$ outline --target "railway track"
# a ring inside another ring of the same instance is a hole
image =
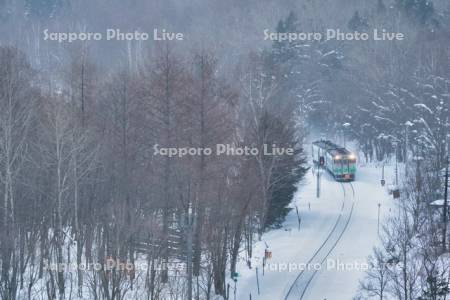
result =
[[[355,200],[355,191],[352,183],[340,183],[342,188],[344,197],[340,213],[332,229],[325,240],[308,261],[307,266],[315,266],[320,264],[323,268],[325,261],[334,249],[345,232],[352,217]],[[302,300],[304,297],[312,281],[318,272],[321,271],[314,268],[308,268],[302,270],[290,287],[284,299],[287,300]]]

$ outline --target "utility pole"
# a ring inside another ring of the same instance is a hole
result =
[[[343,134],[343,145],[345,149],[346,147],[346,142],[345,129],[342,130]]]
[[[384,187],[385,185],[385,163],[383,160],[382,171],[381,186]]]
[[[318,150],[317,156],[318,154],[317,163],[317,186],[316,197],[319,198],[320,198],[320,170],[321,166],[320,159],[320,150]]]
[[[416,200],[416,207],[414,211],[414,225],[415,227],[418,223],[419,215],[419,210],[422,204],[422,183],[421,168],[420,164],[423,159],[423,157],[419,155],[413,157],[413,161],[415,161],[416,165],[416,180],[415,184],[417,193]]]
[[[398,163],[397,158],[396,156],[396,160],[395,175],[395,185],[398,186]]]
[[[259,280],[258,267],[256,267],[256,273],[257,285],[258,295],[260,295],[260,287]],[[236,298],[234,299],[236,300]]]
[[[405,146],[404,153],[405,172],[405,177],[408,177],[408,156],[409,135],[409,127],[414,125],[409,121],[408,121],[404,123],[405,127],[405,143],[404,148]]]
[[[448,212],[448,194],[449,174],[449,158],[448,155],[446,159],[445,178],[444,196],[443,217],[443,235],[442,239],[443,243],[443,249],[445,252],[446,248],[446,238],[447,232],[448,216],[447,218]]]
[[[192,300],[192,255],[193,257],[192,250],[193,239],[192,232],[192,219],[193,221],[192,212],[192,203],[189,203],[187,221],[187,273],[188,285],[187,300]]]
[[[378,211],[377,226],[377,230],[379,236],[380,222],[380,213],[381,203],[378,203]]]
[[[320,198],[320,168],[318,165],[317,170],[317,188],[316,197],[319,198]]]
[[[351,127],[351,124],[347,122],[342,125],[343,127],[343,132],[344,144],[344,148],[346,148],[346,137],[347,129],[350,125]]]
[[[420,171],[420,164],[423,159],[421,156],[417,156],[419,157],[416,157],[416,182],[418,195],[418,199],[420,199],[420,195],[422,188],[422,181]]]
[[[395,184],[397,188],[398,186],[398,143],[396,142],[394,143],[395,151]]]

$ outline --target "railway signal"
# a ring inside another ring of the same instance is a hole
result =
[[[233,272],[231,275],[231,276],[233,280],[233,281],[237,281],[238,276],[239,278],[239,273],[237,272]]]
[[[235,272],[232,273],[232,278],[234,282],[234,300],[236,300],[237,288],[237,283],[239,275],[239,273]]]
[[[394,191],[393,189],[392,195],[393,193],[393,198],[396,199],[400,198],[400,191],[397,187]]]

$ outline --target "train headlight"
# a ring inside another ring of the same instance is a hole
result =
[[[356,158],[355,154],[350,154],[349,157],[349,159],[354,160],[352,159],[356,159]]]
[[[341,156],[339,155],[337,155],[333,158],[336,160],[342,159],[341,158]]]

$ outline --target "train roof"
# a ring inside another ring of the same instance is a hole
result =
[[[340,146],[339,146],[328,140],[321,140],[313,143],[315,145],[318,147],[323,149],[330,153],[332,155],[349,155],[352,153],[345,148]]]

